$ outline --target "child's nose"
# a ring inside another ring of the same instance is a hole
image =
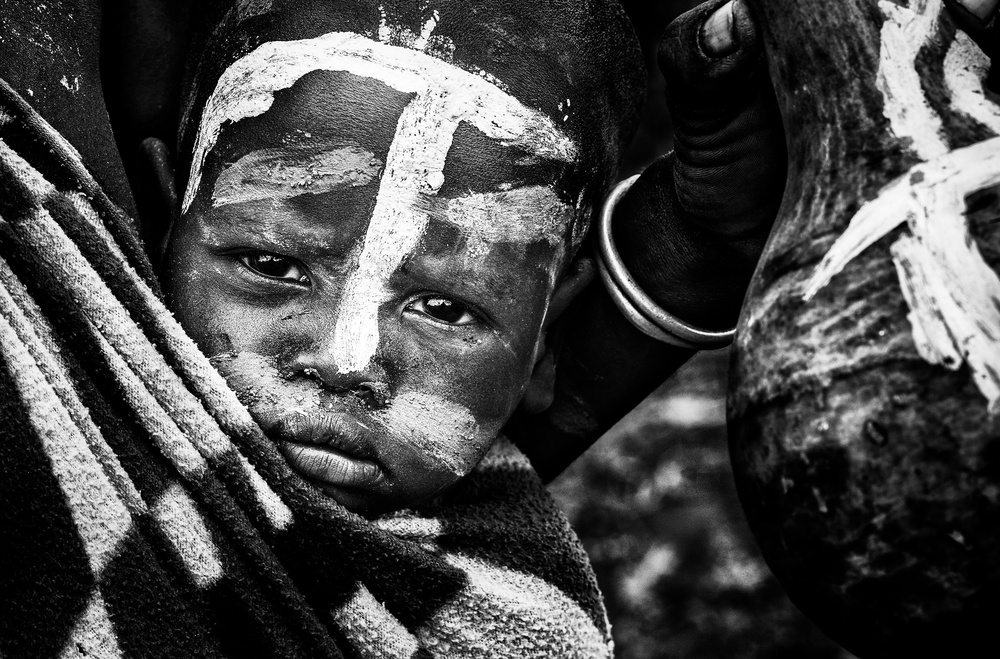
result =
[[[338,356],[333,347],[334,341],[328,340],[314,342],[294,354],[287,365],[293,376],[315,379],[325,388],[338,393],[350,393],[361,397],[376,408],[386,405],[391,395],[388,376],[385,367],[376,359],[370,359],[366,365],[359,369],[343,369],[344,356]]]

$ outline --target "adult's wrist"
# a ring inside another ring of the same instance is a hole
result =
[[[666,311],[689,324],[709,330],[724,330],[733,326],[737,320],[744,295],[767,236],[769,225],[731,234],[700,223],[682,208],[677,196],[673,176],[675,161],[672,154],[653,162],[620,201],[613,218],[613,238],[623,263],[642,290]]]

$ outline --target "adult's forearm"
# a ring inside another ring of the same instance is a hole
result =
[[[621,201],[613,217],[613,237],[626,266],[642,289],[663,309],[689,324],[713,331],[733,327],[780,201],[785,178],[785,157],[781,123],[762,61],[755,27],[745,8],[713,0],[672,22],[660,43],[660,67],[667,79],[668,104],[676,126],[676,151],[650,165]],[[632,327],[597,285],[565,330],[563,348],[556,366],[557,381],[553,406],[541,415],[519,417],[511,429],[543,477],[552,478],[683,363],[693,352],[657,343]],[[721,42],[722,55],[708,54],[702,39],[702,26],[718,12],[732,12],[730,43]]]
[[[766,220],[750,222],[736,228],[729,224],[716,227],[687,210],[680,201],[675,179],[682,174],[675,155],[671,154],[652,164],[635,183],[619,204],[613,223],[614,240],[625,264],[642,289],[665,310],[689,324],[712,330],[724,330],[735,326],[746,291],[770,229],[770,222]],[[765,214],[773,216],[784,183],[782,170],[778,181],[767,180],[768,188],[760,197],[767,195]],[[734,195],[724,183],[713,183],[721,196]],[[744,195],[753,196],[756,191],[748,188]]]

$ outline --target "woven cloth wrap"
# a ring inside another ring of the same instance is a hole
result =
[[[348,512],[297,476],[163,305],[154,278],[127,217],[103,193],[72,146],[0,80],[0,556],[0,653],[5,659],[63,657],[610,657],[609,627],[593,574],[577,539],[524,458],[502,438],[476,470],[445,495],[424,506],[371,521]]]

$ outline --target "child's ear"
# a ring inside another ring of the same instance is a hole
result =
[[[155,266],[159,263],[167,243],[171,228],[179,213],[179,204],[172,152],[160,138],[150,137],[141,142],[141,150],[149,180],[147,187],[156,203],[150,205],[146,212],[140,214],[143,237]]]
[[[553,402],[556,372],[556,357],[558,353],[559,341],[552,325],[561,317],[571,304],[593,280],[595,275],[595,264],[590,257],[577,257],[571,265],[553,293],[542,327],[542,333],[536,352],[533,372],[519,406],[520,411],[530,414],[536,414],[545,411]]]

